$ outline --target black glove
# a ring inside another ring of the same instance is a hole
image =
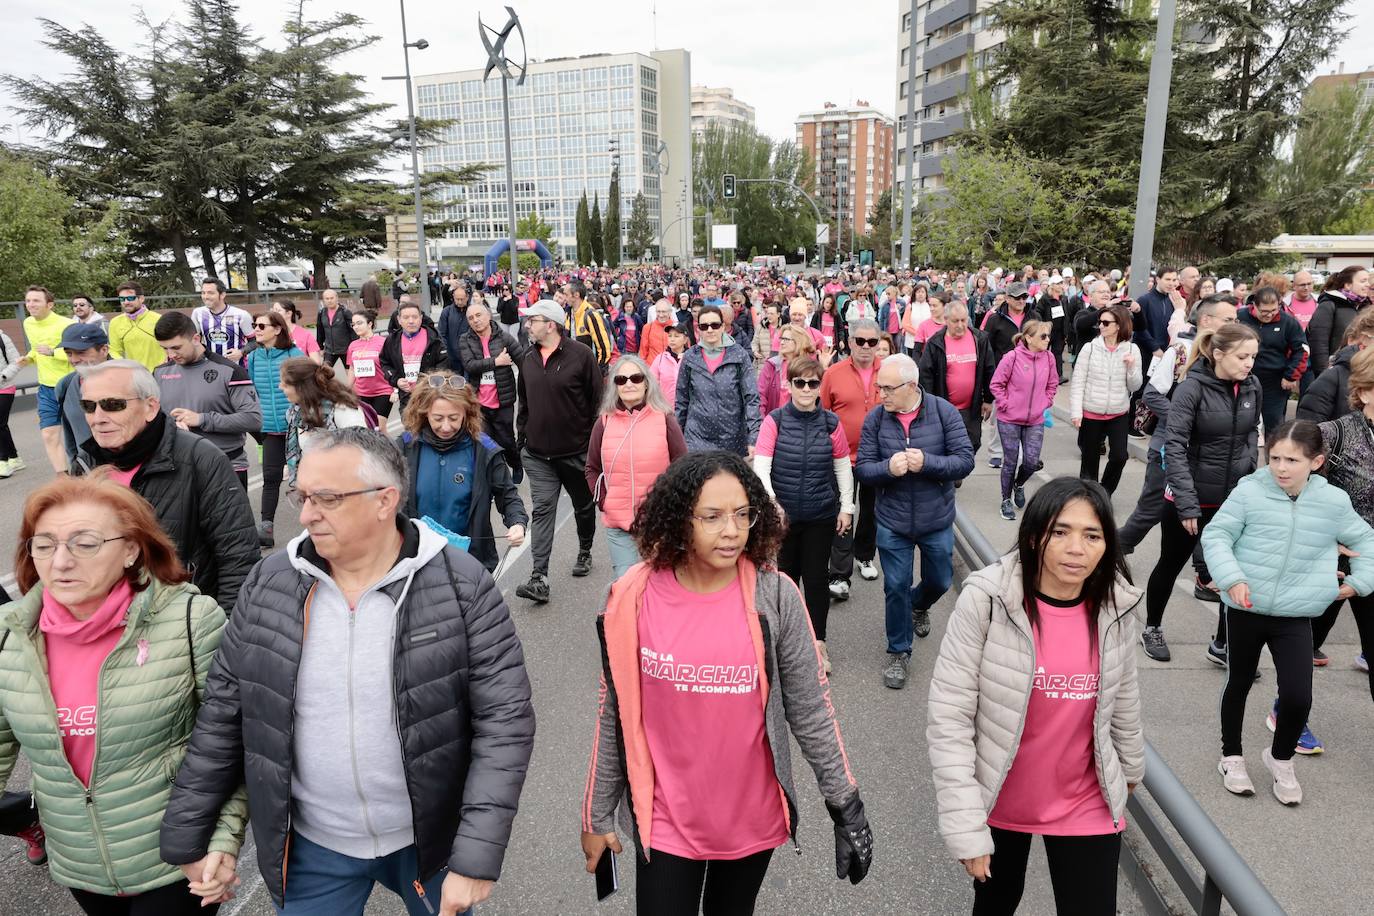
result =
[[[842,879],[847,876],[852,884],[857,885],[866,876],[872,860],[873,836],[857,791],[839,808],[827,802],[826,807],[835,825],[837,879]]]

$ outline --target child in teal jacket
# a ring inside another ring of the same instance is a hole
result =
[[[1289,806],[1302,801],[1292,759],[1304,734],[1312,697],[1312,618],[1319,616],[1333,600],[1374,592],[1374,531],[1353,508],[1346,492],[1311,474],[1324,463],[1322,435],[1316,423],[1300,420],[1284,422],[1268,438],[1269,466],[1241,479],[1201,536],[1205,557],[1226,609],[1228,675],[1221,702],[1222,758],[1218,766],[1226,788],[1239,796],[1254,794],[1242,757],[1241,734],[1245,704],[1262,649],[1267,646],[1278,671],[1279,691],[1274,713],[1274,740],[1261,756],[1274,779],[1273,794]],[[1341,546],[1352,552],[1350,573],[1341,581],[1336,570]]]

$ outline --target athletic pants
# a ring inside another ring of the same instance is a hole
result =
[[[1129,456],[1127,450],[1127,437],[1130,430],[1130,414],[1123,414],[1108,420],[1098,420],[1083,418],[1078,433],[1078,444],[1081,452],[1080,475],[1082,479],[1099,481],[1100,448],[1105,439],[1109,445],[1109,453],[1106,467],[1101,476],[1100,481],[1109,494],[1115,491]]]
[[[653,850],[648,860],[636,854],[636,916],[738,916],[752,916],[755,903],[773,853],[771,849],[736,860],[692,860]]]
[[[876,555],[876,529],[875,506],[876,492],[871,486],[855,480],[858,514],[847,533],[835,535],[829,562],[829,579],[850,582],[855,561],[871,562]]]
[[[1166,607],[1173,591],[1176,578],[1192,556],[1202,531],[1218,510],[1218,507],[1203,507],[1198,522],[1198,535],[1190,535],[1183,526],[1172,501],[1165,500],[1164,514],[1161,522],[1160,557],[1149,578],[1146,593],[1146,626],[1159,626]],[[1200,572],[1203,582],[1210,581],[1210,573]]]
[[[998,420],[997,427],[1004,457],[1000,475],[1002,500],[1011,499],[1013,486],[1022,486],[1033,474],[1038,464],[1044,436],[1044,424],[1024,425]]]
[[[596,526],[596,507],[584,475],[585,455],[574,455],[555,458],[544,458],[533,455],[527,448],[522,453],[523,465],[528,475],[532,508],[531,551],[534,574],[547,576],[555,532],[557,511],[561,489],[567,491],[573,506],[580,550],[591,550]]]
[[[1061,916],[1116,916],[1118,866],[1121,844],[1120,833],[1102,835],[1043,837],[1057,912]],[[989,868],[992,875],[984,882],[974,882],[974,916],[1008,916],[1015,913],[1023,895],[1028,858],[1032,835],[991,826],[994,849]]]
[[[802,587],[806,605],[816,639],[825,641],[830,597],[828,586],[828,562],[835,537],[836,520],[832,516],[810,521],[790,522],[778,554],[778,569]]]
[[[1271,747],[1272,756],[1278,760],[1291,760],[1312,705],[1312,619],[1307,617],[1282,617],[1260,614],[1224,606],[1226,615],[1228,671],[1221,702],[1222,756],[1242,755],[1242,732],[1246,700],[1252,686],[1262,649],[1267,646],[1276,668],[1278,688],[1277,720]]]

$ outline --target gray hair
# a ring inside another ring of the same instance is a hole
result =
[[[137,361],[128,359],[115,359],[92,365],[76,367],[81,381],[115,370],[126,370],[130,372],[133,393],[135,397],[146,399],[160,399],[160,388],[155,378],[145,365]]]
[[[358,477],[366,485],[380,487],[395,487],[404,499],[407,491],[407,468],[405,459],[397,445],[382,432],[361,427],[351,427],[340,429],[314,429],[309,436],[300,438],[303,452],[326,451],[343,447],[355,448],[362,454],[358,467]]]
[[[847,324],[847,333],[852,336],[856,332],[865,331],[880,332],[880,328],[875,320],[863,318],[852,321]]]
[[[919,384],[919,370],[917,362],[907,354],[891,354],[882,361],[882,366],[893,365],[899,367],[901,380],[905,383]]]
[[[1099,279],[1094,281],[1089,288],[1090,293],[1095,291],[1100,287],[1104,288],[1107,292],[1111,292],[1111,285],[1108,281]]]
[[[601,415],[611,415],[621,407],[618,389],[613,383],[613,376],[627,366],[644,375],[646,388],[645,393],[645,405],[664,414],[672,414],[673,410],[668,404],[656,379],[645,362],[638,355],[626,354],[616,360],[607,374],[604,394],[600,410]]]
[[[945,313],[947,319],[953,317],[955,310],[959,310],[963,312],[965,317],[968,317],[969,312],[966,304],[962,301],[954,301],[946,306]]]

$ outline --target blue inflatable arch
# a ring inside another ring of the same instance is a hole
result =
[[[537,255],[543,268],[549,268],[553,266],[553,257],[541,240],[517,240],[516,244],[518,253],[533,253]],[[507,253],[510,247],[510,241],[504,239],[495,243],[484,256],[484,269],[486,277],[490,277],[498,271],[497,263],[500,256]]]

